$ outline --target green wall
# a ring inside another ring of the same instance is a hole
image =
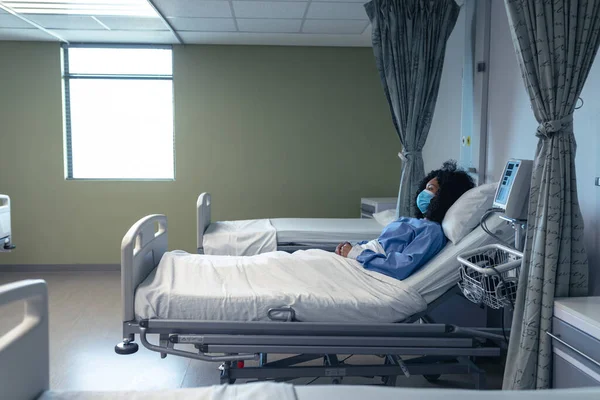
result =
[[[0,192],[12,196],[13,236],[18,248],[14,253],[0,255],[0,264],[91,264],[118,263],[121,238],[134,222],[147,214],[162,213],[169,217],[169,247],[195,251],[195,203],[199,192],[208,191],[213,195],[213,219],[237,219],[267,217],[358,217],[360,198],[364,196],[393,196],[397,192],[400,163],[396,156],[400,146],[392,125],[371,50],[367,48],[328,48],[236,46],[178,46],[174,48],[175,133],[176,137],[176,182],[125,182],[65,181],[64,174],[60,49],[57,43],[28,43],[0,42]]]

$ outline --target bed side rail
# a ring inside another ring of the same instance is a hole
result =
[[[211,195],[205,192],[200,194],[197,200],[197,250],[201,249],[203,246],[203,236],[206,229],[211,221]]]
[[[150,215],[141,219],[132,226],[123,238],[121,246],[121,275],[123,310],[123,321],[126,322],[135,319],[134,308],[134,297],[136,288],[149,274],[159,263],[163,255],[167,250],[168,243],[167,226],[167,218],[163,215]]]
[[[2,398],[19,400],[36,398],[44,391],[49,389],[49,344],[48,321],[48,295],[46,283],[42,280],[26,280],[0,286],[0,307],[19,301],[25,301],[24,317],[21,323],[0,338],[0,384]]]

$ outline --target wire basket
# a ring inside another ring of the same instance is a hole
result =
[[[483,304],[494,309],[498,309],[515,304],[519,274],[523,253],[498,244],[492,244],[462,254],[457,257],[458,261],[462,264],[460,270],[460,280],[458,284],[462,292],[467,299],[478,304]]]

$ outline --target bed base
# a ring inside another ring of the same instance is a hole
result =
[[[134,341],[136,334],[146,349],[160,353],[163,358],[169,354],[198,360],[222,363],[220,370],[222,383],[232,383],[237,379],[286,380],[304,377],[328,377],[338,384],[344,376],[380,376],[385,384],[394,385],[397,375],[423,375],[430,380],[436,380],[442,374],[471,374],[475,379],[475,387],[483,389],[486,374],[471,361],[473,357],[500,357],[502,336],[491,329],[473,329],[436,323],[426,313],[456,293],[453,289],[429,305],[428,310],[413,316],[402,323],[348,324],[304,322],[241,322],[173,320],[134,320],[134,296],[136,288],[158,264],[167,247],[167,221],[164,215],[151,215],[135,223],[124,237],[121,248],[123,311],[123,341],[114,348],[118,354],[133,354],[139,349]],[[382,365],[352,365],[338,360],[336,354],[384,355]],[[301,363],[316,359],[323,359],[323,366],[306,366]],[[268,363],[269,354],[286,355],[284,359]],[[258,365],[241,368],[241,361],[256,360]],[[148,342],[148,335],[159,335],[159,345]],[[183,344],[193,345],[197,352],[180,349]],[[403,355],[411,358],[404,360]]]

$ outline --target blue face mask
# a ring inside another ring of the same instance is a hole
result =
[[[417,197],[416,202],[417,206],[421,212],[421,213],[425,214],[427,212],[430,202],[433,197],[435,197],[434,193],[428,190],[423,190]]]

